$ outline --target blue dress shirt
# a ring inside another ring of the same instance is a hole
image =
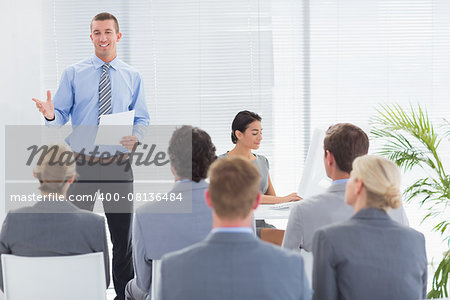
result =
[[[332,184],[334,184],[347,183],[349,180],[349,178],[344,178],[346,179],[340,179],[332,181]]]
[[[253,230],[251,228],[247,227],[218,227],[211,230],[211,233],[247,233],[254,234]]]
[[[95,55],[91,57],[68,67],[63,72],[59,87],[53,98],[55,110],[55,120],[45,122],[49,125],[57,125],[61,126],[67,123],[71,119],[72,126],[76,127],[80,125],[86,126],[96,130],[97,126],[97,122],[99,101],[99,82],[102,71],[102,67],[104,62]],[[143,82],[138,72],[130,66],[116,58],[109,63],[111,66],[108,71],[111,83],[112,109],[111,113],[116,113],[135,110],[134,125],[133,134],[142,139],[144,131],[144,127],[149,125],[150,118],[148,113],[145,99]],[[87,142],[84,133],[79,135],[84,135],[84,144],[80,145],[76,136],[74,127],[74,133],[66,139],[67,143],[77,152],[82,148],[88,149],[93,148],[93,140],[96,134],[89,134],[94,137]],[[121,147],[122,152],[126,152],[125,148]],[[101,148],[109,148],[113,148],[105,146]],[[115,150],[119,147],[115,145]],[[95,130],[88,130],[91,132]],[[90,142],[92,145],[88,146]]]

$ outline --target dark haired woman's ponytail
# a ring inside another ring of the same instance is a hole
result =
[[[237,136],[236,136],[234,131],[232,131],[231,135],[231,139],[233,144],[236,144],[237,142],[238,141]]]

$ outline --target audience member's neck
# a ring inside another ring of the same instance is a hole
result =
[[[346,172],[336,169],[332,171],[330,178],[334,181],[342,179],[346,179],[350,178],[350,174]]]
[[[239,156],[248,159],[254,159],[254,155],[251,153],[251,149],[242,145],[243,144],[237,143],[235,147],[230,151],[229,150],[228,155],[235,156]]]
[[[180,177],[172,166],[171,165],[171,169],[173,176],[174,174],[174,178],[175,182],[182,181],[190,180],[189,178],[185,178],[181,176]]]
[[[43,198],[46,198],[51,199],[49,198],[56,199],[60,199],[61,197],[65,199],[66,199],[66,192],[55,193],[51,192],[52,193],[47,193],[41,192],[41,194]]]
[[[241,227],[247,227],[252,228],[253,218],[253,216],[252,211],[246,218],[242,219],[228,219],[219,217],[213,210],[213,228],[220,228]]]
[[[365,198],[365,194],[364,196],[360,196],[355,202],[354,206],[354,212],[355,214],[359,212],[361,210],[368,207],[367,203],[367,199]]]

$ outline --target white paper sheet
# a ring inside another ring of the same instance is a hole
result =
[[[135,110],[119,113],[102,115],[100,118],[100,121],[95,141],[95,145],[120,145],[121,139],[125,136],[131,136],[132,134],[134,120]]]

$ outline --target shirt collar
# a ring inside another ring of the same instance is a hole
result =
[[[104,61],[99,58],[99,57],[94,54],[92,61],[95,69],[101,68],[105,63]],[[117,57],[110,62],[109,63],[112,68],[116,70],[117,68],[118,60],[117,62]]]
[[[181,179],[179,180],[174,181],[177,183],[181,183],[194,182],[192,180],[188,179]]]
[[[349,178],[344,178],[346,179],[339,179],[332,182],[333,186],[334,184],[347,183],[349,180]]]
[[[251,228],[247,227],[220,227],[212,229],[211,233],[247,233],[254,234],[254,233]]]

